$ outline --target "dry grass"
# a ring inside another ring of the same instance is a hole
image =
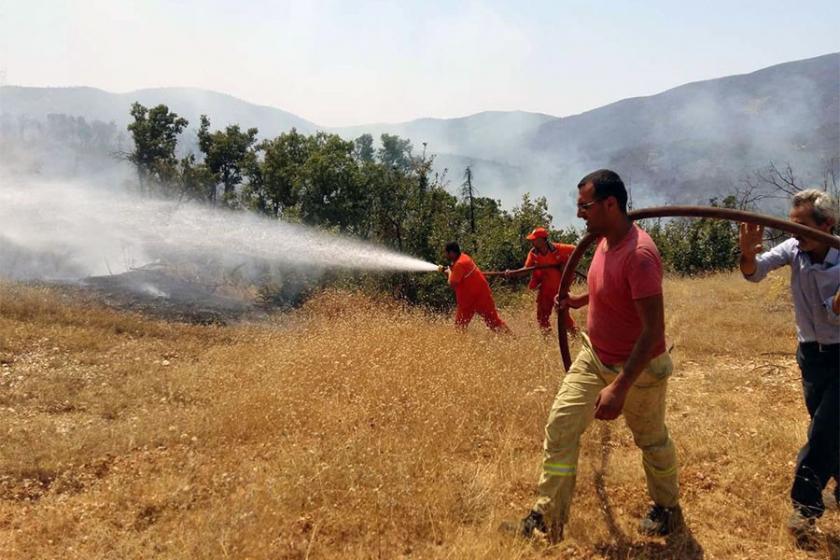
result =
[[[793,354],[792,314],[781,275],[758,287],[726,275],[702,279],[669,281],[667,288],[668,329],[677,366],[670,393],[670,427],[681,453],[683,502],[692,537],[669,541],[636,537],[632,527],[647,504],[640,458],[623,423],[596,423],[586,435],[572,523],[565,543],[554,549],[514,541],[496,530],[501,520],[522,517],[531,503],[540,462],[543,420],[561,377],[556,343],[544,341],[534,328],[529,295],[505,311],[516,337],[495,337],[477,323],[463,336],[455,333],[449,322],[350,293],[324,293],[300,311],[263,324],[217,327],[170,324],[68,300],[49,290],[0,285],[0,424],[5,431],[0,449],[0,558],[7,558],[524,558],[826,558],[827,550],[811,556],[793,549],[783,529],[793,459],[807,427]],[[836,537],[840,531],[840,514],[831,510],[821,524]]]

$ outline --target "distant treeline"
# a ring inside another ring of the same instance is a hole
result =
[[[448,240],[459,240],[466,251],[472,252],[481,266],[490,270],[520,267],[530,246],[523,236],[536,226],[549,226],[552,220],[545,197],[532,200],[527,194],[513,210],[504,210],[498,201],[478,195],[471,169],[459,173],[459,197],[450,192],[447,178],[432,171],[434,155],[415,151],[410,140],[383,133],[377,144],[369,133],[350,141],[329,133],[302,134],[293,129],[275,138],[259,141],[257,128],[243,130],[236,124],[214,131],[208,118],[202,115],[197,135],[199,153],[176,158],[177,138],[189,123],[163,105],[148,108],[136,103],[130,108],[133,121],[128,127],[134,141],[134,149],[127,158],[136,166],[141,190],[235,208],[249,209],[271,216],[325,228],[371,240],[430,261],[439,261],[441,248]],[[673,220],[648,224],[670,269],[683,274],[731,269],[736,264],[737,230],[732,224],[703,220]],[[553,231],[554,240],[574,243],[579,237],[578,230]],[[734,194],[719,203],[732,208],[739,202]]]
[[[475,255],[481,266],[490,270],[520,267],[530,245],[524,236],[536,226],[549,226],[552,220],[545,198],[532,199],[526,194],[518,206],[510,210],[503,209],[498,201],[477,195],[469,170],[457,197],[448,190],[446,177],[433,171],[434,155],[416,151],[409,140],[384,133],[377,144],[369,133],[350,141],[329,133],[302,134],[293,129],[272,139],[259,140],[257,128],[243,130],[235,124],[213,131],[209,119],[202,115],[197,134],[198,153],[177,157],[178,137],[189,123],[163,105],[147,108],[135,102],[130,111],[134,121],[127,125],[135,147],[126,156],[136,168],[140,191],[242,210],[251,210],[273,218],[310,225],[381,244],[431,262],[441,262],[443,246],[449,241],[458,239],[464,250]],[[396,275],[385,276],[379,281],[399,297],[436,306],[452,300],[443,281],[434,275]],[[576,231],[555,231],[555,240],[576,241]]]
[[[0,164],[8,171],[26,174],[59,177],[78,177],[87,176],[105,167],[114,168],[114,156],[122,152],[130,142],[126,130],[120,130],[116,123],[97,120],[88,121],[84,117],[61,114],[49,114],[40,119],[25,115],[0,114]]]
[[[28,145],[59,146],[75,154],[76,161],[99,161],[102,157],[126,159],[133,165],[140,193],[220,206],[235,210],[248,210],[369,240],[435,263],[440,261],[443,244],[456,239],[486,270],[520,267],[530,246],[524,237],[535,226],[550,226],[552,220],[546,199],[524,196],[518,206],[505,210],[497,200],[480,196],[481,180],[469,169],[457,170],[454,189],[445,170],[441,175],[433,170],[434,155],[424,147],[418,152],[408,139],[386,133],[376,140],[368,133],[350,141],[321,131],[307,136],[293,129],[272,139],[260,139],[256,128],[244,130],[236,123],[214,131],[207,116],[202,115],[195,138],[183,137],[189,123],[164,105],[148,108],[136,102],[130,110],[129,138],[113,124],[64,115],[48,115],[45,122],[23,117],[0,117],[0,143],[13,152]],[[734,268],[737,257],[737,230],[734,224],[705,220],[678,219],[645,224],[658,243],[667,267],[678,274],[693,274]],[[709,203],[728,207],[755,208],[762,196],[785,194],[779,187],[797,188],[792,169],[779,169],[772,165],[763,172],[756,172],[754,181],[730,196]],[[440,281],[427,275],[393,275],[382,279],[397,296],[436,305],[451,298]],[[552,231],[553,240],[575,243],[581,232],[571,228]],[[836,189],[836,173],[830,168],[825,187]]]
[[[96,120],[89,122],[83,117],[63,114],[48,114],[44,121],[23,115],[13,116],[3,113],[0,117],[0,138],[36,143],[50,143],[59,144],[79,151],[105,153],[110,153],[126,140],[125,131],[120,131],[115,123]]]

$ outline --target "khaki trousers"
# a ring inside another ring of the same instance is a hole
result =
[[[598,358],[585,334],[582,348],[564,379],[550,411],[545,431],[543,471],[538,486],[539,497],[533,509],[542,513],[550,523],[567,524],[575,485],[581,435],[593,420],[595,402],[599,391],[613,381],[621,370],[621,365],[605,366]],[[675,448],[664,421],[667,380],[674,368],[667,352],[654,358],[640,375],[627,395],[623,410],[625,420],[633,435],[635,443],[642,451],[642,457],[649,495],[658,506],[672,507],[678,504],[678,466]]]

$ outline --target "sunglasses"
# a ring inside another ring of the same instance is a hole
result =
[[[577,206],[578,210],[585,210],[597,203],[603,201],[603,199],[596,199],[589,202],[583,203],[578,203]]]

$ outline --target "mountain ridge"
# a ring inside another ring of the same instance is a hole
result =
[[[165,103],[197,127],[199,114],[208,114],[214,129],[236,122],[244,128],[257,127],[262,137],[273,137],[293,127],[306,134],[325,129],[351,139],[361,134],[396,134],[410,139],[418,152],[422,149],[438,155],[437,172],[447,168],[450,181],[459,184],[462,167],[472,166],[474,182],[483,194],[501,199],[504,204],[515,204],[524,192],[550,197],[553,213],[573,211],[573,193],[557,197],[556,188],[570,189],[583,174],[596,168],[612,167],[634,183],[634,198],[641,202],[704,202],[709,198],[731,192],[745,176],[769,162],[790,163],[805,182],[816,180],[826,161],[840,154],[840,52],[782,63],[740,74],[685,83],[652,95],[627,98],[577,114],[562,117],[526,111],[483,111],[455,118],[424,117],[403,122],[328,128],[272,106],[253,104],[226,93],[190,88],[149,88],[118,94],[85,86],[60,88],[0,87],[0,114],[43,117],[52,112],[114,122],[125,131],[130,103],[136,100],[146,105]]]

